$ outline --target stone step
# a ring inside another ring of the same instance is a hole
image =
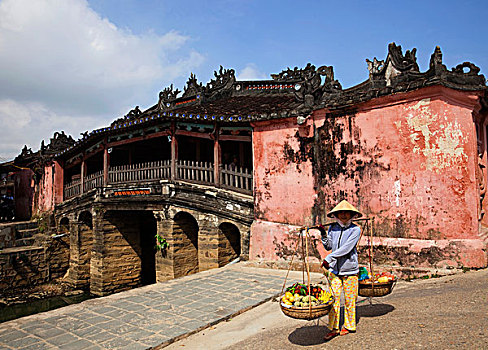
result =
[[[33,236],[39,232],[38,228],[36,227],[37,228],[19,229],[16,230],[16,239],[29,238]]]
[[[16,222],[15,224],[16,230],[23,230],[37,228],[38,226],[38,225],[37,221],[25,221],[23,222]]]
[[[30,246],[34,245],[35,241],[35,239],[34,237],[31,237],[27,238],[17,239],[15,242],[15,246],[18,247]]]

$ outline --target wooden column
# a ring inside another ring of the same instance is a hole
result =
[[[84,192],[84,185],[86,170],[86,166],[84,154],[82,160],[81,164],[80,179],[80,194],[83,194]]]
[[[220,186],[220,180],[221,166],[222,168],[221,161],[221,147],[219,141],[219,129],[220,128],[216,127],[214,135],[214,182],[216,187]]]
[[[54,205],[58,204],[63,202],[64,198],[64,170],[62,166],[59,162],[55,161],[54,164],[54,179],[53,183],[54,201]]]
[[[103,186],[106,187],[108,183],[109,180],[108,175],[109,165],[110,161],[109,157],[108,148],[106,144],[104,145],[103,164]]]
[[[175,123],[173,122],[171,126],[171,179],[173,182],[176,178],[176,162],[178,158],[178,147],[175,130]]]

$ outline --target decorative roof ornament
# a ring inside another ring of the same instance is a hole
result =
[[[20,157],[24,157],[32,155],[33,153],[32,149],[27,147],[27,145],[24,145],[24,146],[21,151]]]
[[[207,84],[204,90],[205,91],[205,95],[210,97],[228,90],[230,91],[232,90],[232,86],[236,80],[235,73],[234,69],[224,69],[221,64],[219,71],[214,71],[215,78],[210,80]]]
[[[139,108],[139,106],[136,106],[134,109],[130,110],[128,114],[127,115],[128,118],[133,118],[138,117],[143,114],[142,113],[142,112]]]
[[[388,45],[388,51],[389,51],[387,59],[387,64],[389,60],[394,68],[401,72],[410,71],[419,72],[419,67],[417,63],[416,52],[416,47],[411,50],[407,50],[403,56],[401,45],[397,45],[393,42]]]
[[[398,76],[407,76],[407,80],[409,74],[420,74],[416,56],[416,48],[406,51],[404,55],[401,47],[393,42],[388,45],[388,54],[382,67],[378,67],[378,71],[374,67],[374,59],[371,65],[371,61],[367,60],[368,66],[370,73],[370,79],[373,88],[380,88],[386,86],[390,86],[394,83],[394,79]]]
[[[366,59],[366,61],[368,65],[368,70],[371,78],[372,75],[381,73],[385,65],[384,66],[385,61],[383,60],[377,60],[377,59],[375,56],[372,62],[368,59]]]
[[[174,92],[173,89],[173,84],[171,84],[170,87],[165,88],[164,90],[159,93],[158,111],[159,110],[163,111],[171,109],[174,105],[174,102],[177,98],[178,95],[181,91],[177,88]]]
[[[294,83],[294,94],[296,99],[302,103],[296,108],[297,114],[307,114],[311,112],[315,105],[320,102],[324,94],[330,94],[342,90],[342,86],[334,77],[333,66],[322,66],[317,69],[317,68],[309,62],[304,69],[299,69],[296,67],[293,69],[288,68],[277,74],[271,74],[271,77],[276,81],[282,83]]]
[[[442,65],[442,59],[443,57],[442,52],[439,46],[436,46],[436,47],[433,54],[431,56],[430,60],[429,67],[432,68],[439,65]]]
[[[303,80],[304,76],[304,73],[305,69],[310,68],[310,63],[308,63],[306,68],[304,69],[298,69],[300,68],[296,67],[295,66],[293,70],[288,67],[287,69],[277,74],[272,74],[270,75],[272,79],[278,82],[291,82]],[[313,66],[313,69],[315,69],[315,66]]]
[[[476,66],[476,65],[470,62],[462,62],[464,63],[460,64],[450,70],[453,72],[453,73],[471,75],[477,76],[480,72],[480,68]],[[467,71],[465,71],[465,68],[470,69]]]
[[[46,153],[53,155],[75,144],[75,140],[73,139],[71,135],[66,135],[64,131],[60,131],[62,132],[55,132],[52,138],[50,138],[50,141],[46,148]]]
[[[189,78],[184,88],[184,92],[182,96],[183,98],[191,96],[196,96],[203,93],[204,88],[202,84],[203,83],[198,83],[196,76],[192,73],[191,73]]]

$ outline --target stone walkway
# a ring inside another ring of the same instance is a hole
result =
[[[82,349],[86,350],[99,349],[145,349],[168,344],[178,339],[229,318],[264,302],[280,292],[286,271],[250,268],[238,264],[204,272],[163,283],[159,283],[105,297],[85,301],[81,303],[0,324],[0,349]],[[292,273],[296,278],[302,274]]]

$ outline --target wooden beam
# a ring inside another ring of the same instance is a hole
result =
[[[214,182],[216,187],[219,187],[220,185],[221,162],[221,147],[219,141],[219,133],[218,126],[216,126],[216,131],[214,134]]]
[[[81,164],[80,184],[80,194],[83,194],[84,192],[84,183],[86,171],[86,164],[85,159],[83,154],[83,158]]]
[[[105,144],[104,148],[103,161],[103,181],[104,187],[106,187],[108,183],[108,178],[109,172],[108,174],[109,164],[109,159],[110,155],[108,152],[108,148],[106,144]]]
[[[233,135],[219,135],[219,140],[222,141],[235,141],[250,142],[252,141],[252,137],[251,136]]]
[[[207,139],[212,139],[211,134],[207,133],[202,133],[191,131],[180,130],[176,130],[176,135],[188,136],[191,137]]]
[[[106,145],[109,147],[114,147],[122,145],[140,141],[170,135],[170,131],[166,130],[164,131],[158,132],[153,134],[145,135],[123,140],[111,142]]]
[[[175,124],[176,123],[172,122],[171,129],[171,180],[175,182],[176,176],[176,162],[178,158],[178,146],[175,129]]]

